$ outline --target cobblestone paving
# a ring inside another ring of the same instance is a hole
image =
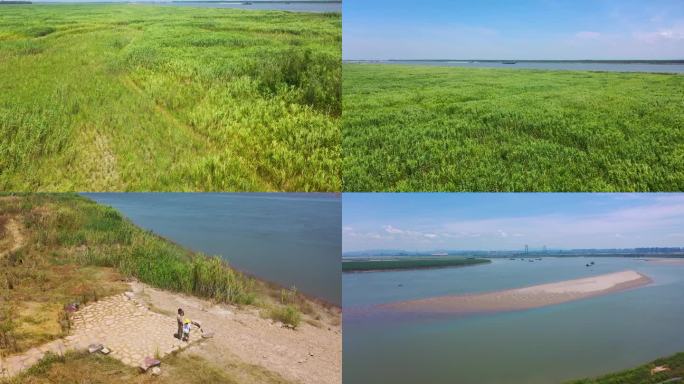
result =
[[[202,338],[200,332],[195,328],[191,331],[190,342],[183,342],[174,337],[177,327],[176,318],[151,311],[138,302],[130,291],[124,294],[112,296],[86,306],[72,316],[73,325],[71,334],[63,339],[59,339],[31,349],[19,355],[9,356],[0,361],[0,377],[11,377],[35,364],[48,352],[62,354],[68,350],[82,350],[93,344],[102,344],[111,351],[111,356],[132,367],[139,367],[146,356],[161,358],[174,351],[182,349]]]

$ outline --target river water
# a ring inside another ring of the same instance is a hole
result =
[[[54,1],[33,1],[33,4],[51,4],[55,5],[64,4],[89,4],[118,3],[126,3],[152,5],[167,6],[184,6],[208,8],[231,8],[249,10],[273,10],[297,12],[332,13],[341,13],[342,3],[338,2],[310,3],[293,1],[291,2],[259,2],[259,0],[253,0],[250,5],[240,1],[228,2],[180,1],[176,2],[166,1],[127,1],[123,0],[103,1],[64,1],[56,0]]]
[[[274,10],[298,12],[333,13],[341,13],[342,2],[320,3],[306,3],[293,1],[291,2],[275,3],[267,2],[261,3],[257,0],[255,0],[248,4],[237,2],[231,3],[229,2],[221,3],[194,1],[188,1],[168,3],[158,3],[158,5],[173,6],[186,6],[199,7],[222,8],[232,8],[248,10]]]
[[[526,69],[553,70],[592,71],[617,72],[637,72],[660,73],[684,73],[684,64],[657,64],[635,63],[588,63],[566,62],[516,62],[516,64],[504,64],[500,62],[455,61],[379,61],[379,63],[392,64],[426,65],[437,66],[450,66],[474,68]]]
[[[666,355],[684,351],[684,334],[681,327],[684,322],[684,265],[663,265],[641,260],[621,258],[547,258],[532,263],[518,260],[496,259],[490,264],[460,268],[343,274],[344,342],[344,382],[350,384],[385,382],[397,384],[424,382],[465,384],[472,383],[559,383],[569,380],[608,373],[636,366]],[[643,273],[653,279],[653,283],[645,287],[543,308],[504,313],[434,318],[386,318],[382,316],[368,316],[366,311],[355,310],[377,304],[442,295],[481,292],[527,286],[609,273],[629,269]],[[589,269],[584,265],[593,260],[597,264]]]
[[[294,286],[300,291],[339,305],[341,298],[340,276],[341,234],[341,198],[331,194],[296,194],[274,193],[269,194],[193,193],[87,193],[86,196],[100,203],[114,207],[140,227],[148,229],[185,247],[211,255],[219,255],[233,266],[263,279],[288,287]]]

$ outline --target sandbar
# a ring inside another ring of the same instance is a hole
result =
[[[386,310],[415,313],[456,314],[509,311],[536,308],[598,296],[643,286],[649,284],[652,280],[648,277],[632,270],[624,271],[577,279],[492,292],[444,296],[385,304],[379,306]]]

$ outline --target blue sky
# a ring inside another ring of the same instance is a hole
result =
[[[427,2],[409,0],[343,0],[343,59],[684,59],[684,0],[434,0]]]
[[[538,249],[545,245],[550,249],[595,248],[625,248],[651,246],[684,246],[684,194],[508,194],[504,193],[486,194],[414,194],[348,193],[343,195],[343,252],[376,249],[432,250],[439,249],[468,250],[505,250],[522,249],[526,243],[533,249]]]

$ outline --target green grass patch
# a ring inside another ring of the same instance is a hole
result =
[[[0,384],[18,384],[22,383],[41,384],[64,383],[91,383],[106,384],[125,383],[144,384],[150,383],[177,384],[185,383],[194,384],[208,383],[225,384],[254,384],[258,383],[271,384],[286,384],[291,383],[278,375],[260,367],[237,362],[227,367],[219,367],[196,355],[185,355],[174,354],[162,359],[162,374],[156,377],[146,374],[140,374],[138,370],[125,365],[121,362],[111,357],[96,353],[78,352],[70,351],[61,356],[49,353],[35,365],[26,371],[11,379],[0,378]]]
[[[281,322],[295,328],[300,324],[301,318],[301,314],[297,308],[292,305],[288,305],[284,306],[277,306],[272,308],[268,310],[268,317]]]
[[[677,191],[684,189],[684,87],[684,76],[668,74],[615,73],[457,68],[447,67],[359,64],[344,64],[343,181],[345,191]]]
[[[341,103],[341,15],[328,14],[185,7],[166,7],[131,4],[77,4],[4,7],[0,17],[0,126],[0,190],[20,191],[340,191],[341,147],[340,125]]]
[[[461,267],[481,264],[492,263],[489,259],[466,258],[458,257],[459,258],[443,257],[438,258],[430,257],[400,257],[398,258],[385,258],[353,260],[343,260],[342,265],[342,272],[349,272],[377,271],[386,270],[421,269],[455,267]]]
[[[677,383],[684,381],[684,353],[679,353],[672,356],[658,359],[648,364],[632,369],[591,379],[584,379],[571,382],[567,384],[653,384],[670,382]],[[669,370],[654,374],[651,374],[651,370],[657,366],[663,366],[669,368]]]

